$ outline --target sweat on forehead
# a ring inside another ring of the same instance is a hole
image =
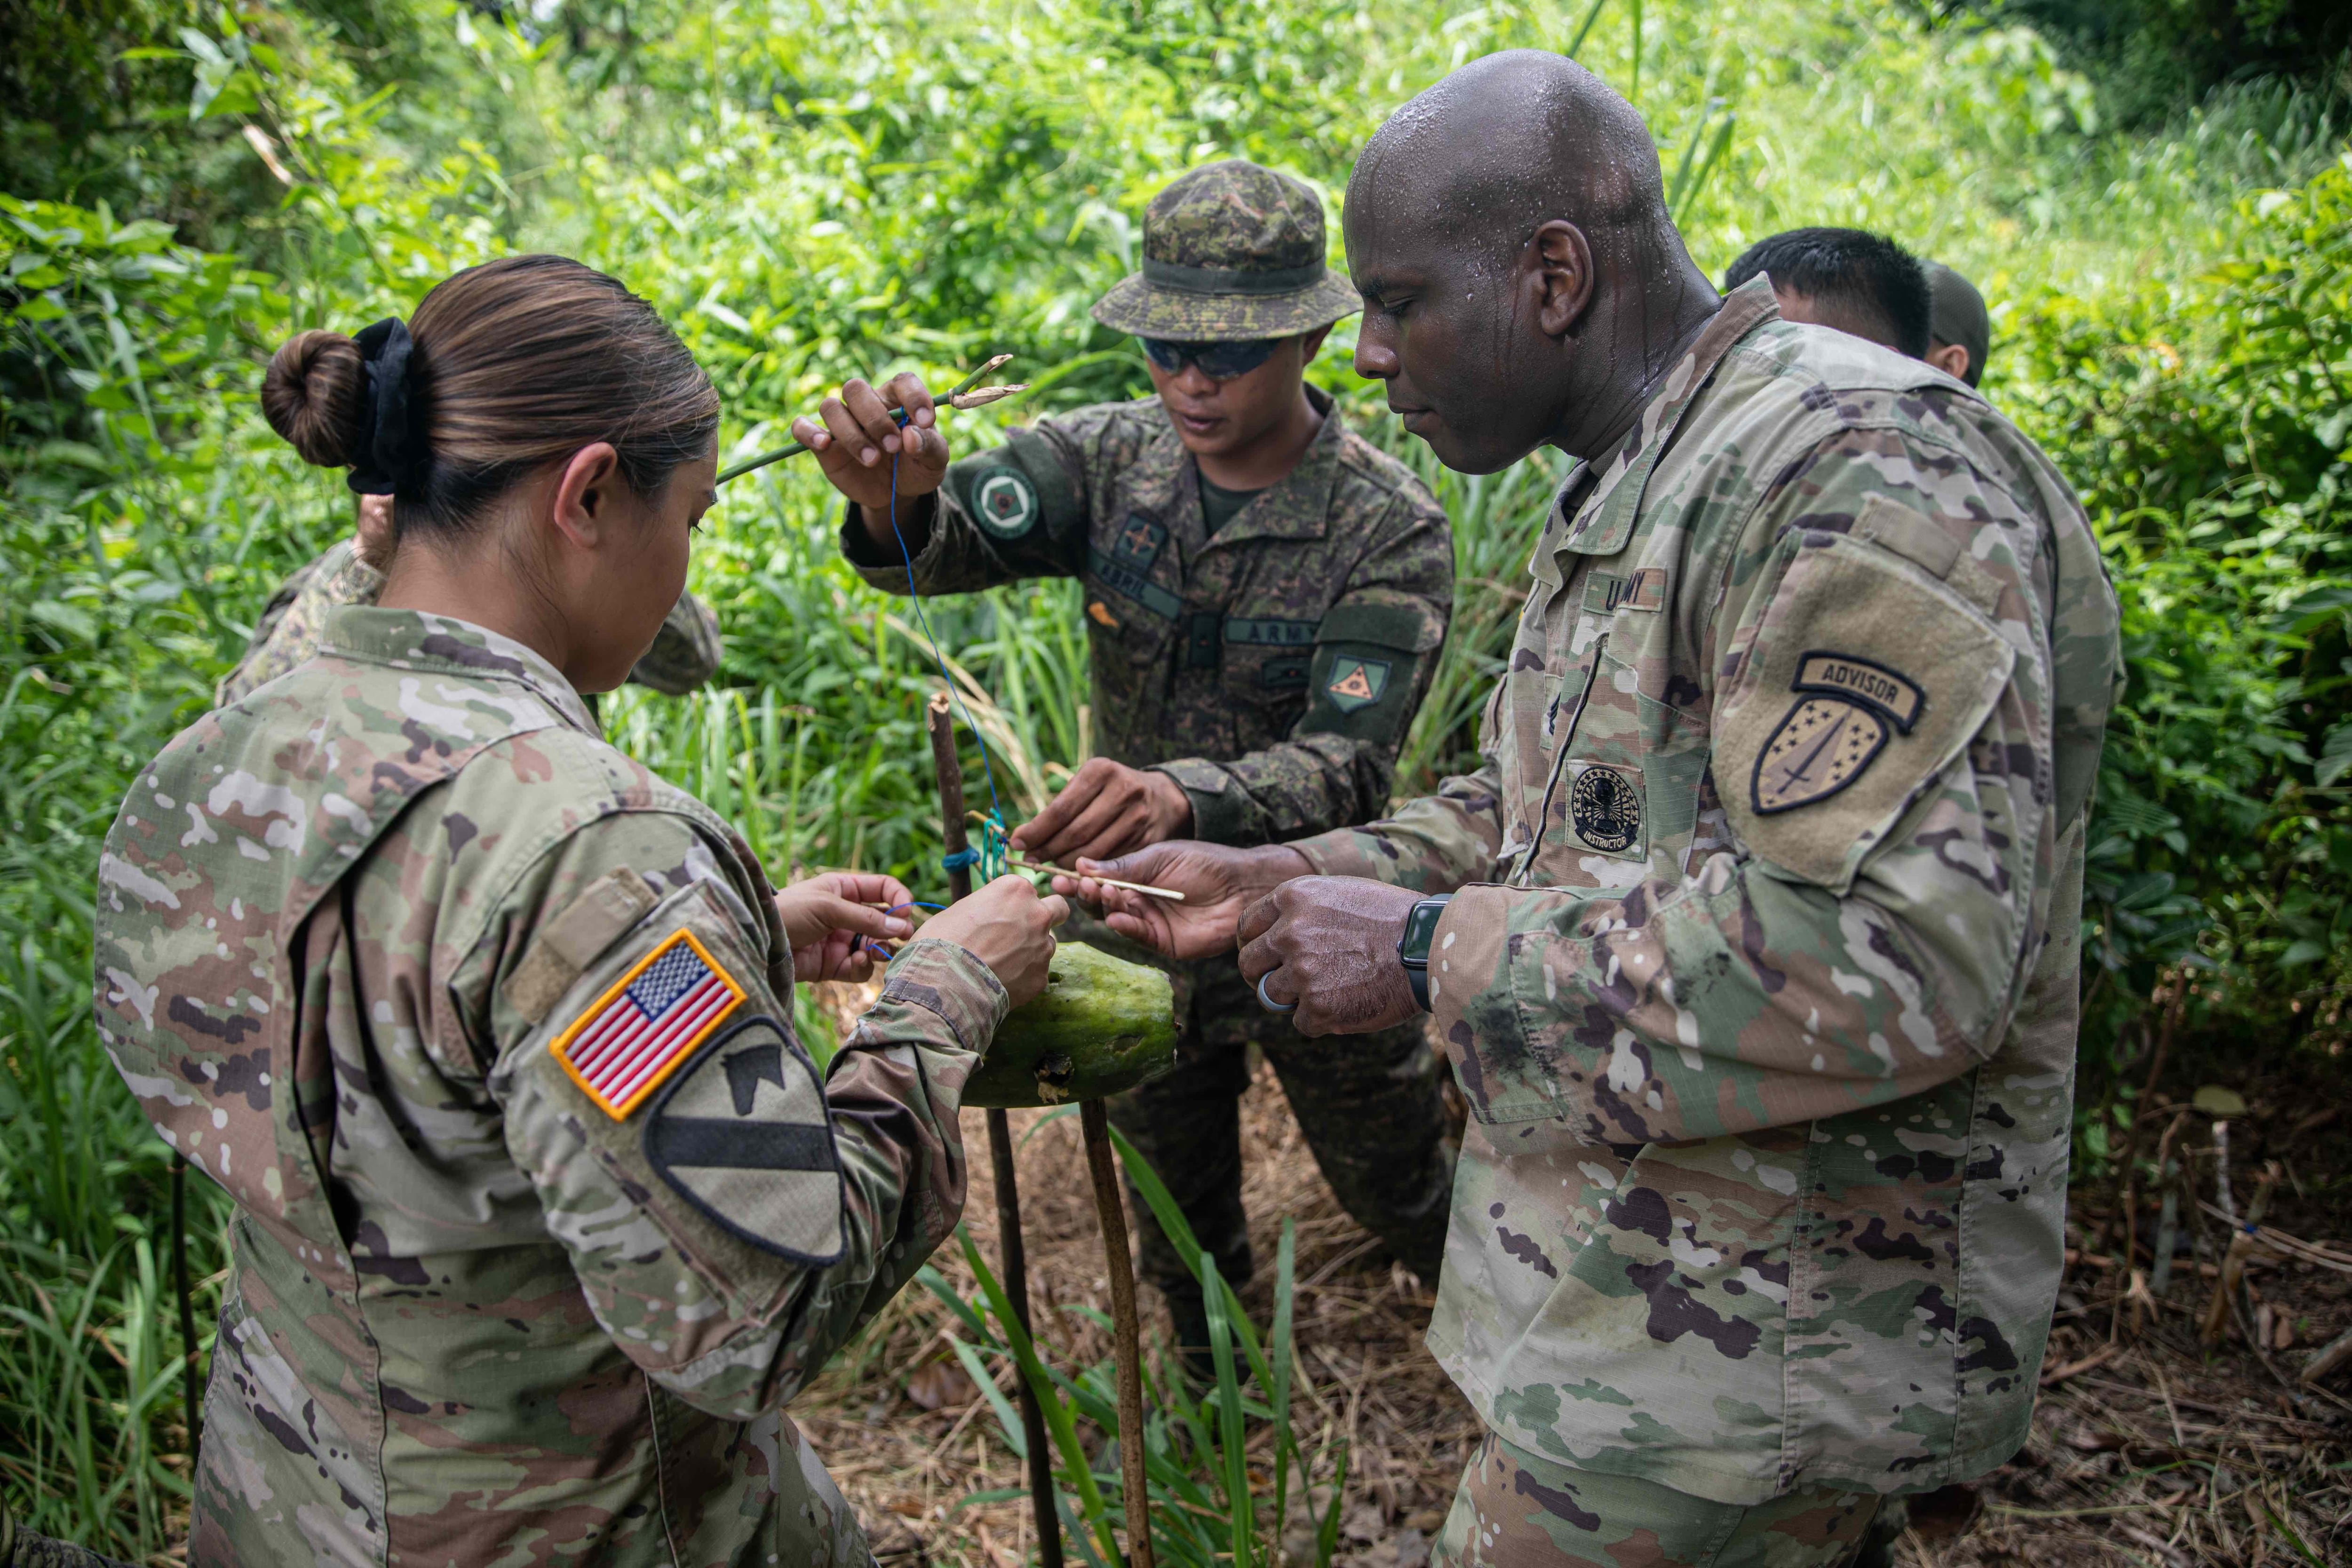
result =
[[[1517,50],[1489,55],[1459,68],[1397,110],[1368,143],[1349,179],[1349,209],[1379,210],[1389,223],[1413,213],[1445,231],[1523,239],[1543,222],[1563,218],[1592,234],[1664,221],[1663,182],[1656,149],[1638,112],[1590,70],[1543,50]]]

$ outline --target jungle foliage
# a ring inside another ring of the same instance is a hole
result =
[[[0,0],[5,35],[48,51],[0,56],[0,1484],[37,1525],[131,1556],[157,1553],[187,1485],[161,1216],[169,1160],[117,1080],[89,1021],[89,922],[96,848],[135,766],[198,712],[276,582],[350,527],[351,498],[270,436],[255,408],[260,364],[290,331],[402,313],[449,270],[515,248],[560,249],[619,274],[675,321],[727,398],[726,457],[754,452],[841,376],[914,366],[942,374],[1009,349],[1031,397],[950,425],[958,442],[994,440],[993,422],[1143,390],[1142,361],[1085,309],[1135,261],[1141,203],[1168,176],[1214,156],[1246,154],[1316,182],[1335,209],[1354,150],[1391,107],[1459,61],[1505,46],[1573,49],[1650,117],[1696,256],[1714,271],[1761,234],[1804,222],[1874,226],[1972,274],[1996,306],[1990,393],[2064,468],[2096,518],[2125,608],[2129,678],[2102,770],[2087,935],[2083,1152],[2095,1173],[2154,1033],[2150,999],[2168,974],[2194,984],[2179,1024],[2270,1051],[2340,1049],[2352,931],[2352,163],[2329,94],[2287,81],[2235,81],[2147,132],[2110,130],[2093,88],[2029,28],[1919,14],[1890,1],[1404,5],[1391,0],[974,0],[837,12],[785,0],[545,0],[525,7],[425,0],[104,0],[50,33]],[[835,559],[829,491],[788,463],[730,488],[694,569],[730,639],[720,682],[683,700],[628,689],[604,709],[614,738],[740,822],[772,869],[858,864],[937,885],[920,703],[936,679],[899,604],[869,592]],[[1349,372],[1345,326],[1315,371],[1368,431],[1428,476],[1455,521],[1461,583],[1454,641],[1407,750],[1406,789],[1460,765],[1517,609],[1533,525],[1563,466],[1553,453],[1481,479],[1439,471]],[[1043,584],[930,606],[1017,815],[1088,753],[1085,639],[1068,585]],[[202,1191],[199,1267],[218,1268],[220,1208]]]

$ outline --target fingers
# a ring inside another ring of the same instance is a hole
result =
[[[831,432],[811,416],[803,415],[794,418],[789,427],[792,437],[822,456],[835,444]]]
[[[842,387],[841,400],[867,439],[884,454],[895,454],[900,449],[899,428],[882,395],[863,380],[853,379]]]
[[[1057,928],[1066,921],[1070,913],[1068,900],[1057,895],[1049,895],[1040,898],[1040,908],[1045,911],[1047,929]]]
[[[1014,830],[1009,838],[1010,847],[1028,852],[1039,845],[1059,843],[1066,825],[1098,799],[1107,783],[1117,775],[1117,765],[1101,757],[1085,762],[1064,787],[1035,816]],[[1052,859],[1058,858],[1049,854],[1042,858]]]
[[[908,423],[916,436],[936,424],[935,401],[919,375],[911,372],[903,372],[891,378],[879,391],[889,406],[902,409],[908,415]]]
[[[1245,945],[1266,934],[1278,921],[1281,912],[1276,903],[1276,895],[1269,894],[1253,901],[1244,911],[1236,926],[1236,940]]]

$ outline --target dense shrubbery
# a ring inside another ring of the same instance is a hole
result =
[[[2131,679],[2105,765],[2093,883],[2087,1152],[2103,1152],[2111,1070],[2144,1049],[2149,995],[2166,970],[2197,973],[2192,1026],[2232,1027],[2269,1049],[2342,1041],[2352,886],[2352,685],[2347,667],[2352,510],[2352,169],[2323,104],[2283,89],[2242,87],[2148,142],[2101,133],[2087,88],[2023,29],[1921,27],[1878,3],[1451,7],[1439,26],[1396,4],[967,4],[837,16],[783,4],[554,5],[536,39],[453,0],[314,0],[299,10],[117,0],[93,8],[71,72],[0,79],[0,1118],[16,1130],[0,1166],[0,1485],[47,1523],[132,1553],[160,1546],[180,1432],[151,1226],[167,1158],[116,1082],[86,1021],[89,868],[129,770],[195,711],[275,581],[347,527],[350,500],[270,437],[253,407],[262,355],[289,331],[402,311],[449,269],[516,247],[564,249],[624,276],[674,319],[728,395],[730,450],[752,450],[840,375],[1017,351],[1037,409],[1124,395],[1145,384],[1139,359],[1087,319],[1087,302],[1132,264],[1140,201],[1174,171],[1232,152],[1291,168],[1337,195],[1354,148],[1392,105],[1461,58],[1505,46],[1568,47],[1635,95],[1686,184],[1681,211],[1701,261],[1716,267],[1760,234],[1798,222],[1869,223],[1974,270],[1999,305],[1993,395],[2048,447],[2093,506],[2125,599]],[[741,821],[772,866],[863,863],[920,879],[936,849],[917,711],[930,675],[894,610],[835,562],[827,492],[787,464],[730,492],[695,567],[730,637],[722,689],[680,701],[629,691],[605,708],[614,736]],[[1455,519],[1462,583],[1455,639],[1407,752],[1413,784],[1456,763],[1515,613],[1528,542],[1557,460],[1474,481],[1442,473],[1367,403],[1339,342],[1317,371],[1373,432],[1430,476]],[[933,607],[1014,800],[1031,804],[1087,752],[1083,641],[1067,589],[1049,584]]]

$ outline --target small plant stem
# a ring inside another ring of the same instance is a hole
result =
[[[986,1111],[1004,1289],[1011,1310],[1024,1335],[1030,1331],[1025,1252],[1009,1120],[1003,1109]],[[1030,1492],[1040,1550],[1040,1568],[1063,1568],[1063,1548],[1045,1423],[1035,1390],[1025,1377],[1015,1381],[1024,1433]],[[941,805],[943,847],[951,858],[969,846],[965,826],[961,767],[956,745],[953,713],[947,693],[934,693],[927,706],[927,719]],[[971,868],[959,865],[948,871],[950,903],[971,894]]]
[[[1102,1235],[1112,1303],[1122,1489],[1130,1568],[1154,1568],[1146,1473],[1146,1442],[1140,1381],[1139,1325],[1122,1196],[1111,1149],[1103,1101],[1095,1099],[1079,1107],[1083,1138]]]

